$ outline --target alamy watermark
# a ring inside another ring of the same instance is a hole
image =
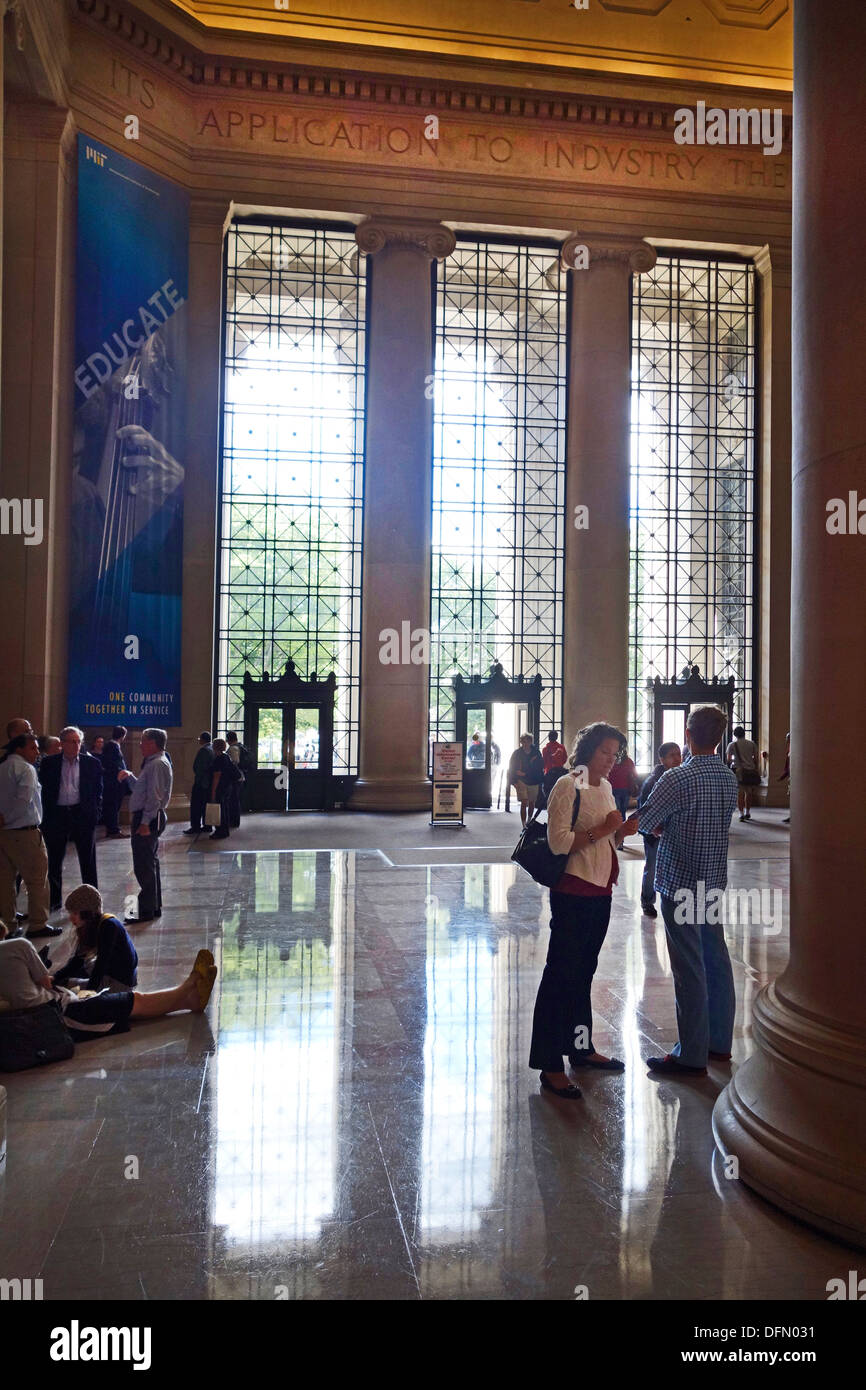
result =
[[[43,499],[0,498],[0,535],[23,535],[25,545],[40,545],[43,539]]]
[[[744,145],[761,146],[763,156],[776,156],[781,152],[783,137],[782,110],[765,108],[707,108],[706,102],[700,100],[695,111],[688,108],[677,108],[674,117],[674,141],[680,145]]]
[[[677,925],[733,925],[743,924],[760,925],[766,935],[775,935],[781,932],[783,919],[783,894],[780,888],[743,888],[707,889],[704,880],[698,880],[695,892],[688,888],[677,889],[672,897],[675,903],[674,920]]]

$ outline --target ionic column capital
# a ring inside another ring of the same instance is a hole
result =
[[[655,248],[641,239],[615,235],[601,236],[594,234],[585,235],[575,232],[563,242],[561,249],[561,262],[565,269],[585,269],[585,265],[579,263],[579,253],[583,247],[588,251],[589,268],[601,262],[615,262],[631,273],[645,273],[654,267],[657,257]]]
[[[366,255],[374,255],[390,244],[420,250],[431,260],[443,260],[455,250],[456,238],[452,230],[439,222],[382,216],[375,216],[366,219],[356,227],[356,240],[361,252]]]

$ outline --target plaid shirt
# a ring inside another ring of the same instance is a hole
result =
[[[737,802],[737,782],[733,773],[717,755],[694,755],[687,764],[668,770],[658,781],[640,814],[638,829],[642,835],[663,827],[657,856],[654,887],[664,896],[671,897],[682,887],[696,893],[698,881],[702,881],[707,889],[725,889],[727,882],[727,856],[730,821]]]

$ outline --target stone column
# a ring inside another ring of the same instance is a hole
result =
[[[400,639],[402,657],[410,657],[410,642],[403,643],[403,632],[430,631],[432,398],[433,344],[431,261],[445,258],[455,247],[454,233],[439,223],[376,217],[364,221],[355,233],[361,252],[374,258],[369,292],[362,624],[360,770],[351,802],[352,808],[374,810],[422,810],[430,806],[430,783],[427,776],[429,669],[427,662],[382,663],[383,633],[390,628]]]
[[[866,1246],[866,940],[862,919],[864,835],[859,807],[827,773],[828,746],[857,762],[860,711],[866,706],[866,533],[828,533],[828,502],[866,494],[866,341],[866,279],[863,274],[863,243],[866,224],[866,152],[860,135],[866,122],[866,12],[858,0],[840,0],[829,27],[821,0],[798,0],[795,12],[793,391],[793,498],[791,952],[787,969],[756,1001],[752,1023],[756,1052],[738,1071],[714,1108],[714,1129],[720,1149],[739,1158],[740,1176],[770,1201],[842,1239]]]
[[[217,712],[212,709],[213,696],[217,497],[221,377],[222,262],[224,227],[229,211],[228,199],[219,195],[195,194],[190,199],[189,301],[186,307],[186,378],[187,406],[184,492],[181,729],[171,731],[172,754],[176,770],[171,818],[185,817],[199,732],[211,728]]]
[[[759,692],[759,725],[751,735],[769,754],[769,778],[764,805],[787,806],[786,783],[779,781],[784,766],[786,734],[790,725],[791,522],[791,245],[775,243],[764,248],[754,261],[761,280],[761,421],[759,482],[760,492],[760,635],[758,665],[755,674]]]
[[[562,244],[562,264],[572,272],[566,503],[564,677],[563,726],[569,745],[581,726],[602,718],[626,730],[628,712],[629,518],[630,476],[630,288],[632,274],[651,270],[657,258],[653,248],[641,240],[625,237],[585,237],[575,233]],[[576,507],[588,508],[585,529],[576,529]]]

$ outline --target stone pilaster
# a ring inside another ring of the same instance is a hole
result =
[[[432,405],[433,341],[431,262],[448,256],[455,246],[454,234],[440,223],[373,217],[359,225],[356,235],[361,252],[374,258],[370,278],[362,615],[360,770],[351,803],[354,808],[370,810],[420,810],[430,805],[430,785],[427,774],[429,665],[407,661],[385,665],[381,659],[384,631],[429,631],[430,605]]]
[[[630,276],[652,269],[657,255],[650,245],[635,238],[572,235],[562,244],[562,262],[572,273],[566,504],[564,678],[564,734],[569,743],[583,725],[601,718],[627,730],[628,704],[629,522],[630,465]],[[575,508],[588,508],[588,527],[575,529]]]

